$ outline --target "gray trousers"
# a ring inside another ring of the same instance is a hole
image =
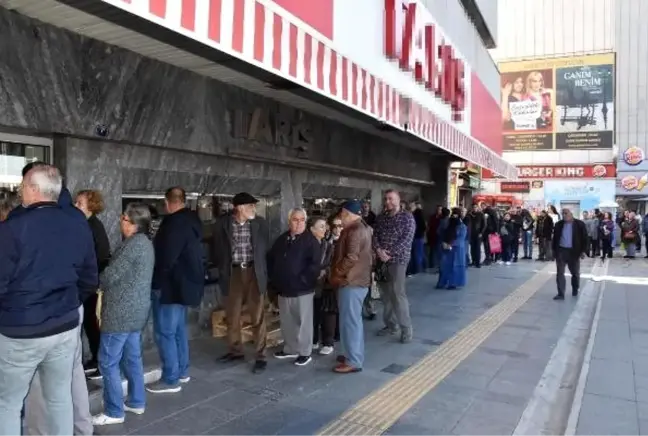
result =
[[[290,298],[279,296],[280,326],[284,342],[283,351],[287,354],[297,354],[301,356],[310,356],[312,352],[313,330],[313,303],[314,293]]]
[[[70,331],[42,338],[28,339],[13,339],[0,334],[0,435],[16,435],[22,433],[21,412],[23,401],[28,395],[31,383],[36,373],[40,376],[43,397],[46,405],[43,409],[43,420],[47,428],[46,435],[72,435],[74,427],[74,423],[71,387],[75,355],[80,339],[80,331],[78,326]]]
[[[71,383],[74,423],[74,435],[88,436],[93,434],[93,425],[89,405],[88,390],[82,360],[82,351],[83,345],[80,339],[76,351]],[[48,435],[47,424],[45,420],[45,408],[48,406],[43,396],[42,387],[39,373],[37,372],[32,381],[29,393],[25,401],[25,408],[24,435]],[[83,305],[79,307],[80,318],[80,325],[83,325]]]
[[[408,298],[407,298],[405,285],[407,264],[389,264],[387,270],[387,282],[383,283],[379,287],[383,304],[383,320],[386,327],[394,331],[401,329],[405,331],[411,331],[412,327],[410,315]]]

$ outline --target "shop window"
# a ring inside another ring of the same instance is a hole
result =
[[[44,145],[37,145],[26,143],[6,141],[2,140],[2,136],[0,134],[0,187],[12,190],[16,190],[22,179],[22,168],[28,163],[38,161],[51,163],[51,147]]]

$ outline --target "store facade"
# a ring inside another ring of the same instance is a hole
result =
[[[530,165],[517,167],[518,181],[503,181],[489,173],[485,174],[486,182],[482,184],[486,187],[485,192],[513,195],[522,202],[523,207],[533,210],[546,208],[550,204],[559,209],[568,207],[578,214],[598,208],[603,204],[610,204],[615,202],[616,166],[612,163],[605,164],[557,165]]]
[[[208,234],[212,218],[228,209],[230,197],[245,190],[262,199],[259,211],[270,223],[271,237],[284,230],[290,208],[305,205],[324,216],[345,198],[369,199],[378,208],[385,189],[398,189],[406,199],[420,199],[424,205],[447,204],[450,162],[467,160],[505,177],[515,177],[515,169],[500,157],[498,124],[488,121],[498,109],[498,77],[493,63],[481,67],[475,53],[486,51],[474,28],[469,38],[470,20],[458,1],[445,11],[443,19],[462,23],[462,33],[441,24],[420,0],[335,2],[320,0],[317,12],[294,0],[7,0],[0,6],[0,39],[12,42],[1,46],[0,135],[2,183],[13,187],[23,164],[34,159],[53,162],[63,170],[69,190],[100,189],[108,206],[102,217],[114,245],[119,241],[118,218],[125,202],[139,200],[157,204],[167,187],[181,185],[190,193],[190,203],[200,214]],[[348,25],[363,16],[363,31],[350,36],[358,27]],[[428,36],[423,48],[411,42],[423,34]]]

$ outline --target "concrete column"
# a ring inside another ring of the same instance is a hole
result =
[[[288,215],[291,209],[303,206],[303,196],[302,185],[306,179],[306,171],[302,170],[289,170],[283,178],[281,182],[281,222],[282,230],[287,229],[288,221]]]

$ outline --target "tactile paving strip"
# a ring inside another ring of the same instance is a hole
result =
[[[408,410],[425,395],[433,389],[514,313],[521,307],[553,276],[548,273],[555,269],[554,264],[548,264],[530,279],[458,333],[404,372],[360,401],[354,406],[318,432],[319,435],[382,435]]]

